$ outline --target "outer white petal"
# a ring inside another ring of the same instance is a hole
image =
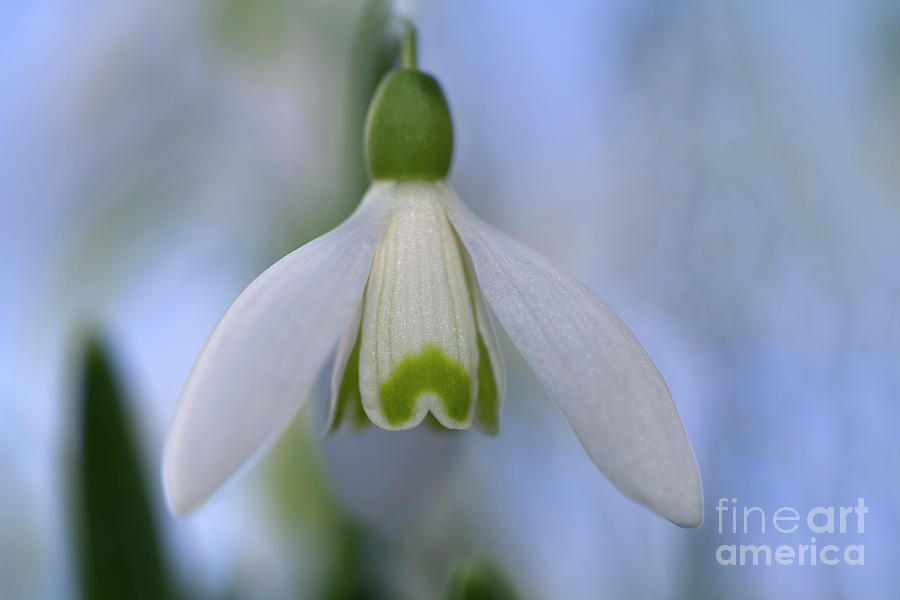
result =
[[[282,430],[300,407],[342,330],[346,327],[358,307],[374,254],[392,207],[387,183],[372,186],[356,212],[337,228],[292,252],[261,274],[235,300],[218,323],[199,356],[188,379],[166,444],[163,475],[169,501],[175,512],[185,513],[199,506],[267,440]]]
[[[629,330],[610,309],[573,278],[550,265],[546,259],[473,216],[446,185],[442,196],[448,215],[472,258],[479,284],[502,326],[560,407],[591,458],[621,492],[680,526],[697,526],[702,518],[702,497],[698,470],[687,438],[668,389],[652,361]]]

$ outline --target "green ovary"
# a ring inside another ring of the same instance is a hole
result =
[[[464,366],[451,358],[438,346],[430,344],[424,347],[420,353],[408,353],[398,362],[390,376],[380,386],[380,397],[385,418],[390,425],[395,426],[409,421],[413,415],[416,401],[422,394],[431,393],[442,399],[447,416],[452,420],[463,423],[468,415],[471,401],[471,378]]]

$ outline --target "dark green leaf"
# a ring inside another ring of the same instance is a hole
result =
[[[500,567],[491,561],[480,557],[467,557],[457,562],[452,568],[445,598],[449,600],[516,600],[517,596],[510,581]]]
[[[82,365],[78,407],[79,429],[75,486],[78,523],[76,530],[83,597],[89,599],[158,599],[173,597],[163,566],[159,543],[141,462],[128,416],[128,403],[107,352],[96,339],[88,343]]]

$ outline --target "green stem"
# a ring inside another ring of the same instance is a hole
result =
[[[413,70],[417,70],[417,34],[415,26],[409,19],[403,19],[404,31],[403,40],[402,63],[402,68]]]

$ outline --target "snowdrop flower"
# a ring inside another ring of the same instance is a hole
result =
[[[690,445],[665,382],[644,349],[616,315],[586,288],[533,251],[475,217],[445,182],[452,155],[452,125],[448,105],[438,81],[416,69],[414,36],[408,36],[404,67],[387,74],[375,93],[367,115],[366,148],[373,183],[355,212],[342,225],[285,256],[253,281],[233,302],[212,332],[189,377],[167,441],[163,474],[170,504],[178,514],[200,506],[261,447],[286,426],[302,404],[335,347],[329,428],[344,422],[370,422],[388,431],[418,426],[426,417],[448,429],[467,429],[475,423],[488,434],[498,430],[505,385],[504,364],[496,334],[498,321],[569,421],[593,462],[622,493],[681,526],[698,526],[702,510],[699,476]]]

